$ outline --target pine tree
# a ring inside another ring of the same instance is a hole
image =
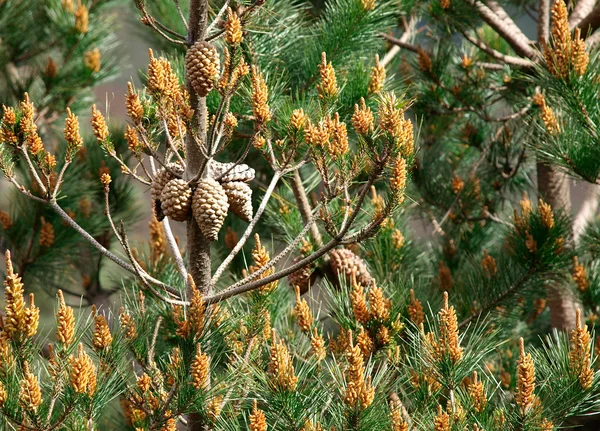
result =
[[[42,356],[39,313],[27,278],[22,279],[10,251],[6,252],[5,311],[0,327],[0,405],[4,427],[25,429],[240,430],[555,430],[568,420],[600,409],[594,328],[596,306],[596,223],[575,237],[564,186],[564,172],[595,183],[594,158],[595,53],[581,39],[597,26],[592,4],[579,2],[569,18],[563,2],[551,6],[541,0],[539,46],[532,45],[499,3],[464,0],[413,2],[334,0],[312,11],[306,3],[267,0],[213,5],[204,0],[135,2],[136,15],[162,41],[163,53],[151,51],[141,88],[125,84],[128,124],[124,134],[107,126],[106,112],[92,105],[90,121],[96,144],[85,153],[74,91],[55,112],[67,112],[55,157],[36,122],[34,92],[19,92],[3,107],[0,128],[0,168],[19,197],[44,212],[37,244],[58,262],[69,258],[58,249],[54,220],[64,222],[65,238],[78,237],[125,272],[118,319],[105,307],[77,313],[58,289],[55,338]],[[123,180],[140,183],[149,190],[147,204],[154,214],[148,244],[131,244],[126,207],[114,206]],[[87,186],[104,212],[104,224],[98,227],[69,216],[69,201],[78,199]],[[42,9],[69,15],[74,33],[95,22],[83,14],[99,4],[61,2]],[[94,151],[102,152],[106,165],[90,185],[80,182],[78,161]],[[17,231],[13,219],[2,213],[3,238],[17,238],[8,244],[19,256],[28,221]],[[539,199],[533,197],[529,154],[537,156]],[[186,223],[184,250],[172,232],[172,222]],[[584,315],[565,293],[568,285],[579,296]],[[420,218],[433,233],[421,236],[414,231]],[[404,30],[399,39],[386,32],[400,21]],[[574,310],[571,318],[562,312],[567,304]],[[514,15],[529,12],[526,3]],[[64,250],[77,250],[73,241]]]

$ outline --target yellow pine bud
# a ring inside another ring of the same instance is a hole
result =
[[[112,342],[112,336],[107,322],[104,316],[100,315],[96,315],[94,319],[95,321],[95,325],[92,340],[92,344],[95,349],[99,351],[104,350],[108,348]]]
[[[406,184],[407,171],[406,160],[400,156],[396,160],[392,169],[390,180],[390,186],[391,190],[398,193],[402,192],[405,188]]]
[[[581,292],[585,292],[589,287],[589,282],[586,271],[585,266],[579,263],[577,256],[573,256],[573,268],[572,277],[576,284],[578,288]]]
[[[323,99],[333,98],[337,96],[339,92],[337,85],[337,80],[336,76],[335,71],[331,62],[327,63],[326,54],[324,51],[322,54],[322,60],[319,66],[320,78],[320,82],[317,86],[318,93],[320,98]]]
[[[0,132],[0,142],[7,143],[5,144],[13,145],[17,144],[18,140],[14,130],[14,126],[16,125],[16,115],[14,109],[3,105],[3,114],[1,122],[0,120],[1,125]]]
[[[572,330],[570,339],[571,347],[569,354],[570,364],[571,369],[574,375],[576,375],[580,384],[583,389],[589,389],[593,382],[594,372],[591,366],[591,336],[587,329],[587,325],[581,325],[581,312],[578,308],[576,311],[576,328]]]
[[[91,50],[84,53],[84,64],[88,70],[94,73],[100,72],[101,68],[101,54],[100,49],[96,48]]]
[[[481,413],[485,408],[487,404],[487,400],[484,387],[482,382],[478,378],[476,370],[473,374],[473,379],[472,383],[468,387],[468,392],[471,398],[471,401],[476,412]]]
[[[70,148],[74,150],[79,150],[83,144],[83,140],[80,134],[80,129],[79,124],[78,117],[73,114],[69,108],[67,108],[67,117],[65,122],[64,133],[64,137]]]
[[[267,431],[267,425],[266,418],[262,410],[258,409],[257,402],[258,401],[254,400],[252,412],[249,418],[250,422],[249,425],[250,431]]]
[[[318,332],[317,328],[313,328],[313,331],[311,335],[311,344],[312,352],[315,357],[317,361],[321,361],[325,358],[327,353],[325,345],[325,341],[322,335]]]
[[[353,276],[352,285],[352,289],[350,295],[353,313],[355,318],[359,323],[363,324],[367,324],[370,319],[370,315],[369,311],[367,307],[367,298],[364,289],[360,283],[357,283],[355,278]]]
[[[103,142],[108,138],[109,132],[105,119],[101,112],[97,109],[95,103],[92,107],[92,112],[91,121],[93,132],[95,136],[99,143]]]
[[[294,311],[298,325],[303,333],[309,333],[312,325],[314,321],[311,311],[306,300],[300,297],[300,290],[298,286],[295,286],[296,300],[296,305]]]
[[[395,400],[391,400],[390,405],[390,412],[392,423],[392,431],[409,431],[409,426],[404,419],[402,413],[402,405],[399,399]]]
[[[373,115],[370,109],[366,105],[364,98],[361,98],[360,105],[355,103],[354,109],[354,113],[352,117],[352,123],[355,130],[358,134],[365,135],[373,131],[374,120]]]
[[[391,302],[385,295],[382,289],[379,287],[372,286],[369,291],[370,319],[377,320],[382,322],[388,320],[390,315]]]
[[[489,276],[493,276],[496,275],[497,271],[497,265],[495,260],[492,256],[488,254],[487,250],[484,249],[483,255],[484,254],[483,258],[481,262],[481,265],[484,270]]]
[[[0,210],[0,224],[4,230],[6,230],[10,228],[13,224],[11,217],[9,213],[3,210]]]
[[[365,329],[361,326],[358,334],[356,338],[356,344],[359,348],[365,358],[368,358],[374,350],[374,345],[373,341],[371,337]]]
[[[128,147],[134,154],[138,152],[138,150],[140,147],[140,142],[136,130],[128,125],[127,124],[125,133],[125,137],[128,143]]]
[[[438,404],[438,411],[436,416],[434,419],[434,431],[450,431],[450,416],[447,412],[443,411],[442,407]]]
[[[95,393],[96,385],[96,370],[90,357],[84,350],[83,344],[79,344],[77,354],[76,356],[72,355],[69,359],[70,370],[69,377],[71,386],[76,393],[85,393],[91,396]]]
[[[260,240],[260,236],[257,234],[255,234],[255,245],[252,251],[252,256],[254,261],[254,265],[249,266],[250,273],[255,273],[270,262],[270,254],[262,244]],[[262,293],[267,293],[272,291],[278,284],[277,280],[264,286],[258,289]],[[257,279],[262,279],[270,275],[271,275],[275,272],[275,268],[271,267],[260,275]]]
[[[535,368],[531,354],[525,354],[524,343],[523,338],[520,338],[519,343],[520,353],[520,357],[517,363],[517,378],[515,398],[515,402],[519,406],[521,414],[524,415],[530,410],[534,403],[536,397],[534,393],[535,385]]]
[[[375,65],[371,68],[370,79],[368,89],[369,94],[374,94],[378,93],[383,90],[386,77],[385,67],[380,63],[379,59],[379,55],[375,55]]]
[[[79,34],[84,34],[88,32],[89,18],[89,13],[87,7],[81,3],[81,0],[79,0],[77,9],[75,12],[75,29]]]
[[[361,0],[361,4],[364,10],[367,11],[373,11],[376,5],[376,0]]]
[[[0,407],[2,407],[3,406],[7,399],[7,393],[5,389],[3,384],[0,381]]]
[[[127,313],[123,307],[121,306],[119,319],[122,330],[124,333],[125,339],[130,340],[134,340],[137,336],[137,330],[135,324],[132,317]]]
[[[457,317],[453,306],[449,306],[448,299],[448,293],[444,291],[444,305],[438,314],[440,328],[439,329],[439,346],[442,350],[442,352],[447,354],[453,362],[458,362],[462,357],[463,352],[460,346]]]
[[[271,118],[271,114],[268,102],[268,89],[261,73],[256,66],[252,66],[252,78],[251,82],[252,86],[252,98],[253,114],[256,122],[260,125],[267,123]]]
[[[418,50],[417,55],[418,65],[422,72],[431,73],[432,71],[433,66],[431,58],[428,52],[425,51],[419,47]]]
[[[344,401],[349,407],[353,408],[358,400],[359,395],[364,383],[364,366],[362,353],[358,346],[354,346],[350,337],[350,342],[346,353],[348,361],[348,367],[345,372],[345,375],[347,384]]]
[[[190,373],[192,381],[192,386],[196,389],[200,389],[206,387],[208,383],[209,371],[209,360],[207,355],[201,351],[201,347],[199,342],[196,347],[196,353],[194,357],[190,366]]]
[[[41,228],[40,232],[39,243],[41,247],[50,247],[54,244],[55,236],[53,226],[50,222],[48,222],[41,216]]]
[[[191,288],[190,306],[188,310],[188,320],[189,328],[194,336],[201,333],[205,322],[205,313],[206,307],[203,300],[202,295],[196,286],[190,274],[188,277],[188,284]]]
[[[238,121],[235,116],[235,115],[230,112],[228,112],[225,117],[223,121],[224,129],[224,134],[227,138],[231,138],[235,129],[236,129],[238,125]]]
[[[578,76],[582,76],[586,71],[588,66],[589,60],[589,56],[586,50],[586,45],[584,41],[581,37],[581,28],[576,28],[572,49],[572,57],[573,67],[575,72]]]
[[[409,317],[411,321],[417,326],[419,326],[424,323],[425,317],[422,304],[415,296],[414,290],[412,288],[410,291],[410,302],[408,308]]]
[[[243,39],[242,25],[237,13],[233,12],[231,8],[227,8],[227,20],[225,23],[225,39],[226,43],[232,45],[241,43]]]
[[[144,112],[143,106],[137,93],[134,92],[132,83],[128,81],[128,92],[126,96],[126,107],[128,115],[133,122],[139,122],[143,118]]]
[[[59,302],[59,308],[56,315],[57,323],[57,328],[56,337],[58,341],[68,347],[72,343],[75,333],[75,325],[73,309],[67,306],[66,305],[62,291],[58,290],[57,294]]]
[[[554,136],[560,133],[561,131],[560,125],[551,107],[547,106],[545,99],[542,99],[541,112],[541,117],[543,124],[544,122],[545,127],[549,134]]]
[[[542,219],[542,223],[547,229],[551,229],[554,225],[554,219],[552,209],[549,204],[545,203],[541,198],[538,205],[538,210]]]
[[[307,123],[308,119],[302,108],[301,108],[294,110],[291,116],[290,121],[290,125],[292,129],[298,131],[304,128],[305,124]]]
[[[100,179],[101,183],[104,187],[108,187],[112,180],[110,174],[108,173],[103,173]]]
[[[20,403],[23,409],[27,411],[36,411],[42,401],[42,397],[41,390],[39,385],[38,378],[31,373],[28,363],[26,361],[23,366],[23,379],[20,383],[19,398]]]
[[[25,312],[24,316],[23,329],[22,329],[25,336],[30,338],[34,336],[37,332],[39,324],[39,315],[40,311],[38,307],[34,304],[34,294],[30,292],[30,302],[29,307],[24,310]]]
[[[284,391],[294,391],[297,385],[298,379],[296,376],[290,353],[285,343],[282,339],[278,339],[274,330],[272,331],[272,342],[270,352],[270,357],[268,367],[268,373],[271,378],[272,384],[278,389]]]
[[[328,147],[328,151],[329,155],[336,159],[348,153],[349,149],[347,130],[346,124],[340,121],[339,113],[336,112],[332,121],[330,125],[330,132],[332,139]]]
[[[6,302],[5,313],[4,332],[7,334],[8,338],[12,338],[24,328],[26,312],[23,294],[23,285],[19,276],[14,272],[11,257],[11,253],[7,250],[5,254],[6,264],[5,293],[5,304]]]

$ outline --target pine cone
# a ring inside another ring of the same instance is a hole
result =
[[[330,266],[335,275],[341,278],[345,277],[347,283],[351,282],[353,276],[355,276],[357,282],[364,286],[368,286],[372,284],[373,279],[368,270],[364,261],[350,250],[342,248],[333,250],[329,253],[330,257]]]
[[[192,86],[196,92],[201,97],[205,97],[212,89],[219,74],[220,65],[218,52],[214,46],[204,41],[200,41],[195,43],[192,47],[188,49],[185,59],[187,74],[191,81]]]
[[[191,189],[185,180],[175,178],[168,182],[163,189],[161,196],[161,208],[165,216],[166,216],[176,221],[186,221],[189,216],[191,208],[191,201],[192,191]]]
[[[291,287],[298,286],[301,294],[306,293],[314,282],[316,278],[316,274],[314,270],[314,266],[312,264],[304,267],[288,275],[288,282]],[[292,266],[304,258],[302,256],[298,256],[292,261]]]
[[[151,193],[152,209],[154,214],[158,221],[162,221],[165,216],[161,207],[161,195],[164,188],[168,182],[175,178],[173,174],[164,168],[162,168],[157,173],[151,184]],[[183,173],[183,169],[180,165],[173,163],[168,166],[170,170],[175,172],[181,176]]]
[[[252,189],[245,183],[237,181],[224,183],[223,182],[222,186],[227,196],[231,211],[243,220],[247,222],[251,221],[253,216],[252,199]]]
[[[229,207],[227,196],[222,186],[214,180],[209,178],[199,181],[192,200],[192,208],[193,214],[202,232],[209,240],[213,241],[217,240],[219,231],[221,228]]]
[[[255,170],[247,165],[245,164],[224,163],[218,162],[213,160],[211,164],[211,175],[214,179],[219,177],[226,172],[228,173],[218,180],[222,183],[237,181],[248,182],[253,180],[255,176]]]

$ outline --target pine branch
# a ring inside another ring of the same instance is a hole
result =
[[[481,18],[506,40],[506,42],[520,55],[534,60],[536,56],[535,50],[530,45],[530,41],[500,6],[494,2],[489,2],[487,5],[478,0],[467,0],[468,3],[474,6]],[[492,4],[495,6],[494,10],[490,9]],[[502,16],[497,15],[499,12]]]
[[[600,2],[591,10],[587,16],[580,21],[576,28],[581,28],[581,35],[584,39],[593,34],[600,26]]]
[[[513,56],[504,54],[492,48],[476,37],[471,35],[467,32],[462,32],[463,36],[471,43],[489,55],[496,59],[508,64],[521,67],[531,67],[535,64],[532,61],[518,57]],[[547,0],[541,0],[544,1],[549,1]]]
[[[568,20],[570,29],[574,29],[594,10],[595,0],[579,0],[576,4],[570,15]]]

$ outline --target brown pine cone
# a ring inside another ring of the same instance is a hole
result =
[[[247,222],[251,221],[253,216],[252,199],[252,189],[245,183],[237,181],[224,183],[223,182],[222,186],[227,196],[231,211],[243,220]]]
[[[364,261],[358,256],[348,249],[341,248],[332,250],[329,254],[330,258],[330,265],[332,272],[340,278],[345,277],[346,282],[350,283],[354,275],[357,282],[364,286],[368,286],[372,284],[373,279],[368,270]]]
[[[173,174],[164,168],[161,168],[157,173],[151,184],[151,193],[152,209],[154,214],[158,221],[162,221],[165,216],[161,207],[161,194],[166,184],[176,177]],[[179,175],[183,175],[183,168],[179,164],[173,163],[168,165],[169,169]]]
[[[207,42],[203,41],[198,41],[188,50],[185,57],[185,61],[187,74],[191,82],[193,88],[200,97],[205,97],[212,89],[219,75],[220,64],[218,52],[214,46]]]
[[[247,165],[245,164],[224,163],[218,162],[213,160],[211,164],[211,177],[220,179],[218,181],[222,183],[237,181],[248,182],[252,181],[255,176],[255,170]],[[227,172],[222,178],[218,177]]]
[[[168,182],[163,189],[161,196],[161,208],[165,216],[166,216],[176,221],[186,221],[190,215],[192,190],[191,189],[185,180],[175,178]]]
[[[310,264],[288,275],[288,283],[292,288],[298,286],[301,295],[302,294],[306,293],[313,284],[316,278],[316,274],[314,270],[314,266]],[[298,256],[292,260],[292,266],[304,258],[303,256]]]
[[[192,209],[194,217],[202,232],[209,240],[213,241],[217,240],[219,232],[222,226],[229,207],[227,196],[222,186],[215,180],[209,178],[200,180],[194,193],[192,201]]]

